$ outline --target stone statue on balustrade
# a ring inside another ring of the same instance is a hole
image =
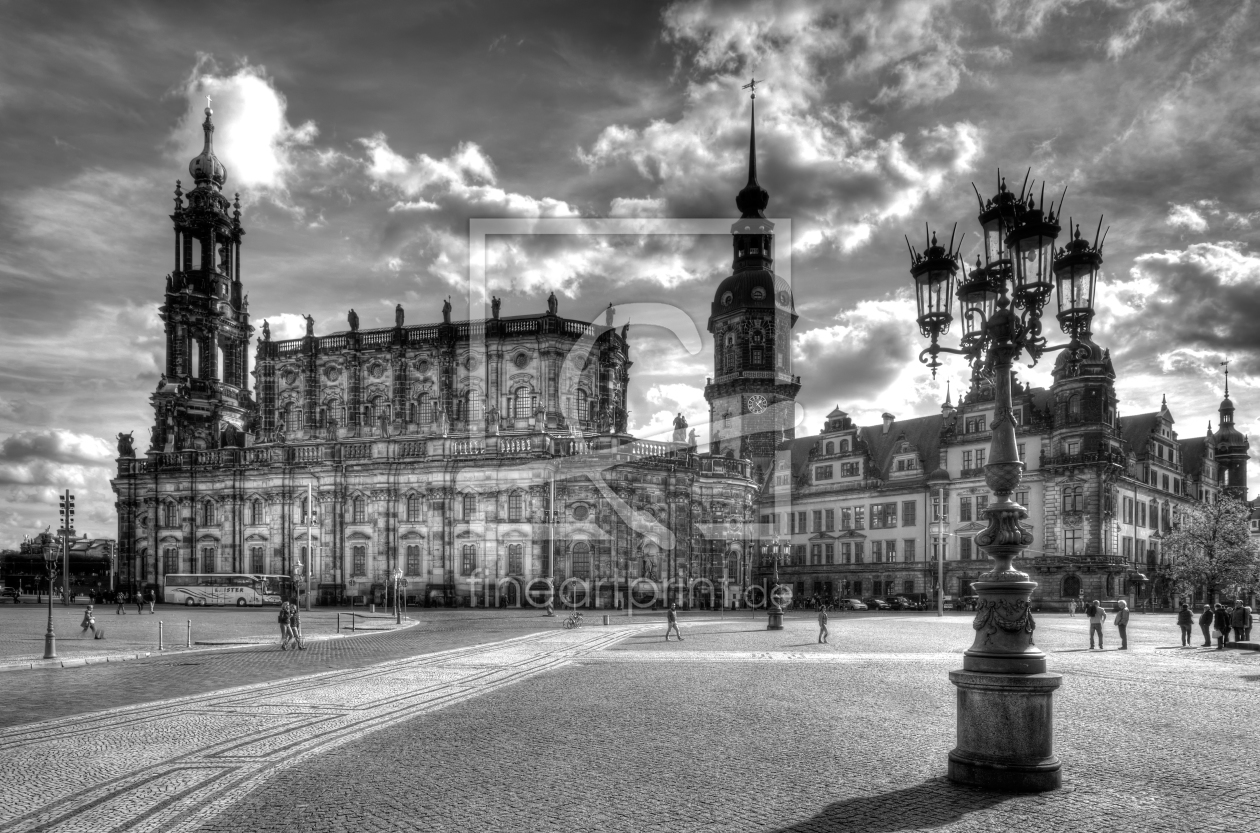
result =
[[[314,320],[312,315],[305,315],[303,316],[306,326],[306,337],[314,337]]]
[[[492,318],[496,320],[500,317],[501,300],[497,297],[492,296],[491,305]]]
[[[438,406],[436,417],[437,430],[441,436],[446,437],[449,433],[449,417],[445,401],[441,401]]]
[[[558,301],[553,290],[549,296],[547,304],[548,315],[556,315],[558,311]]]
[[[688,424],[684,416],[679,412],[676,416],[673,422],[673,430],[672,441],[676,443],[682,443],[686,441],[686,431]]]
[[[487,433],[491,435],[498,435],[500,426],[500,413],[497,405],[492,403],[487,408],[485,413],[487,426]]]
[[[135,454],[133,444],[133,432],[129,432],[125,434],[120,432],[117,435],[118,458],[134,458]]]
[[[444,301],[442,309],[443,321],[446,324],[451,324],[451,318],[452,306],[449,297]]]
[[[271,340],[271,336],[270,329],[268,321],[264,320],[262,326],[262,337],[264,342],[268,342]]]
[[[359,329],[359,317],[353,308],[350,308],[348,315],[348,322],[351,332],[357,333]]]
[[[697,447],[697,442],[695,429],[691,428],[688,434],[687,443],[690,450],[694,451]]]
[[[397,303],[395,311],[395,328],[403,328],[405,315],[403,306],[399,303]]]

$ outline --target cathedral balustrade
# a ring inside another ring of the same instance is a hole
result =
[[[370,443],[357,443],[353,444],[347,444],[340,446],[342,460],[363,460],[372,458],[372,452],[373,448]]]
[[[436,340],[438,336],[438,326],[422,326],[418,327],[408,328],[406,332],[406,339],[408,344],[419,344]]]
[[[345,335],[335,335],[322,337],[318,341],[319,350],[323,351],[342,350],[346,348],[347,344],[347,339]]]
[[[399,456],[404,458],[427,457],[427,443],[423,441],[407,441],[398,444]]]
[[[375,330],[373,331],[365,331],[360,334],[360,343],[362,347],[374,347],[389,346],[392,342],[392,330]]]
[[[1102,570],[1131,567],[1130,561],[1121,555],[1089,553],[1076,555],[1061,555],[1043,554],[1024,561],[1028,566],[1043,572],[1068,570],[1089,572]]]
[[[303,349],[303,339],[272,342],[277,356],[297,355],[302,353]]]

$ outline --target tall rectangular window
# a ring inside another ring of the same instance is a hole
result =
[[[421,500],[420,495],[412,494],[407,496],[406,509],[406,520],[409,522],[416,522],[420,521],[421,515]]]
[[[835,530],[835,513],[834,509],[827,509],[825,512],[825,517],[824,530],[830,532]]]
[[[887,562],[897,562],[896,541],[894,540],[889,540],[884,542],[885,546],[885,558]]]
[[[510,544],[508,547],[508,572],[512,575],[523,575],[524,571],[523,566],[523,545],[519,544]]]
[[[814,468],[814,477],[815,481],[827,481],[833,479],[833,465],[821,465]]]
[[[974,457],[973,456],[973,451],[967,450],[962,452],[962,469],[969,470],[973,468]]]
[[[366,547],[361,545],[352,547],[352,575],[357,576],[366,576]]]
[[[168,548],[163,551],[163,575],[179,573],[179,563],[178,550],[175,548]]]
[[[975,453],[976,461],[976,468],[985,468],[986,451],[982,449],[978,449]]]
[[[959,502],[959,511],[958,518],[960,522],[970,522],[972,519],[972,502],[970,497],[960,497]]]
[[[361,496],[356,496],[353,500],[352,505],[352,517],[354,523],[366,523],[365,502]]]
[[[261,547],[250,547],[250,569],[253,574],[265,574],[264,557],[264,549]]]
[[[203,547],[201,550],[202,561],[201,570],[204,573],[215,573],[215,551],[213,547]]]
[[[462,497],[463,520],[467,521],[471,521],[475,518],[477,511],[477,496],[472,493],[465,493]]]
[[[914,526],[916,523],[916,501],[902,501],[902,517],[901,524],[903,527],[908,526]]]
[[[466,576],[471,576],[476,569],[477,555],[475,545],[463,545],[461,555],[461,575]]]
[[[842,507],[840,510],[840,530],[848,530],[853,528],[853,516],[852,509],[848,507]]]
[[[897,525],[897,520],[896,515],[897,505],[894,501],[889,503],[877,504],[871,504],[871,529],[877,529],[892,528]]]
[[[1078,529],[1066,529],[1064,532],[1064,554],[1071,556],[1083,554],[1083,543],[1082,530]]]
[[[406,574],[410,576],[417,576],[421,574],[420,561],[420,547],[417,545],[408,545],[406,549]]]
[[[822,528],[822,520],[823,514],[821,510],[813,510],[813,523],[812,532],[820,532]]]
[[[961,560],[970,560],[972,557],[972,538],[968,537],[959,537],[959,556]]]
[[[864,563],[864,542],[854,542],[854,563]]]
[[[916,539],[903,539],[903,558],[905,562],[912,562],[916,560]]]
[[[852,544],[847,542],[841,544],[841,554],[843,563],[847,564],[852,563]]]
[[[853,508],[854,514],[854,529],[861,530],[865,528],[865,507],[861,506],[858,506]]]
[[[518,491],[510,493],[508,501],[508,519],[512,522],[520,522],[523,518],[523,494]]]
[[[810,552],[810,562],[813,566],[821,563],[821,544],[812,544]]]
[[[883,547],[881,541],[870,541],[872,563],[883,563]]]
[[[834,544],[829,543],[824,545],[824,564],[834,564]]]

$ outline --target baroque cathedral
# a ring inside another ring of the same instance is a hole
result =
[[[763,214],[769,197],[756,181],[755,134],[750,140],[749,181],[736,200],[742,216],[732,227],[734,269],[716,293],[708,328],[723,346],[706,394],[717,429],[709,449],[699,449],[681,414],[668,441],[638,439],[627,432],[626,393],[632,361],[626,326],[615,327],[615,306],[595,323],[565,318],[553,293],[540,313],[503,315],[497,298],[485,320],[453,320],[448,300],[438,321],[409,325],[399,304],[393,328],[361,329],[352,309],[344,331],[318,335],[309,316],[303,338],[273,340],[265,322],[256,342],[252,390],[247,360],[252,335],[242,264],[243,227],[239,202],[223,195],[228,172],[214,153],[212,110],[205,109],[204,150],[188,165],[194,188],[185,193],[177,182],[173,214],[174,260],[160,311],[166,334],[166,370],[151,399],[155,415],[148,449],[137,457],[128,435],[120,437],[116,479],[120,586],[159,586],[167,573],[244,573],[296,575],[325,601],[353,597],[382,600],[396,584],[415,603],[541,605],[548,599],[604,607],[678,600],[692,604],[732,603],[751,578],[756,535],[751,523],[759,478],[790,431],[799,379],[791,375],[790,336],[795,317],[791,288],[773,273],[773,225]]]

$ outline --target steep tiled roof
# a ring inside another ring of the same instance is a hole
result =
[[[1121,431],[1122,435],[1132,451],[1137,454],[1142,454],[1146,446],[1147,440],[1152,431],[1156,429],[1161,412],[1146,413],[1121,418]]]
[[[892,422],[885,434],[883,424],[859,428],[859,435],[868,447],[875,466],[879,468],[882,476],[887,477],[889,464],[895,444],[904,440],[916,448],[925,473],[936,468],[939,459],[940,435],[943,417],[938,415],[914,418]]]
[[[1184,472],[1191,476],[1201,473],[1202,467],[1202,461],[1205,455],[1206,445],[1206,438],[1197,438],[1180,441]]]

